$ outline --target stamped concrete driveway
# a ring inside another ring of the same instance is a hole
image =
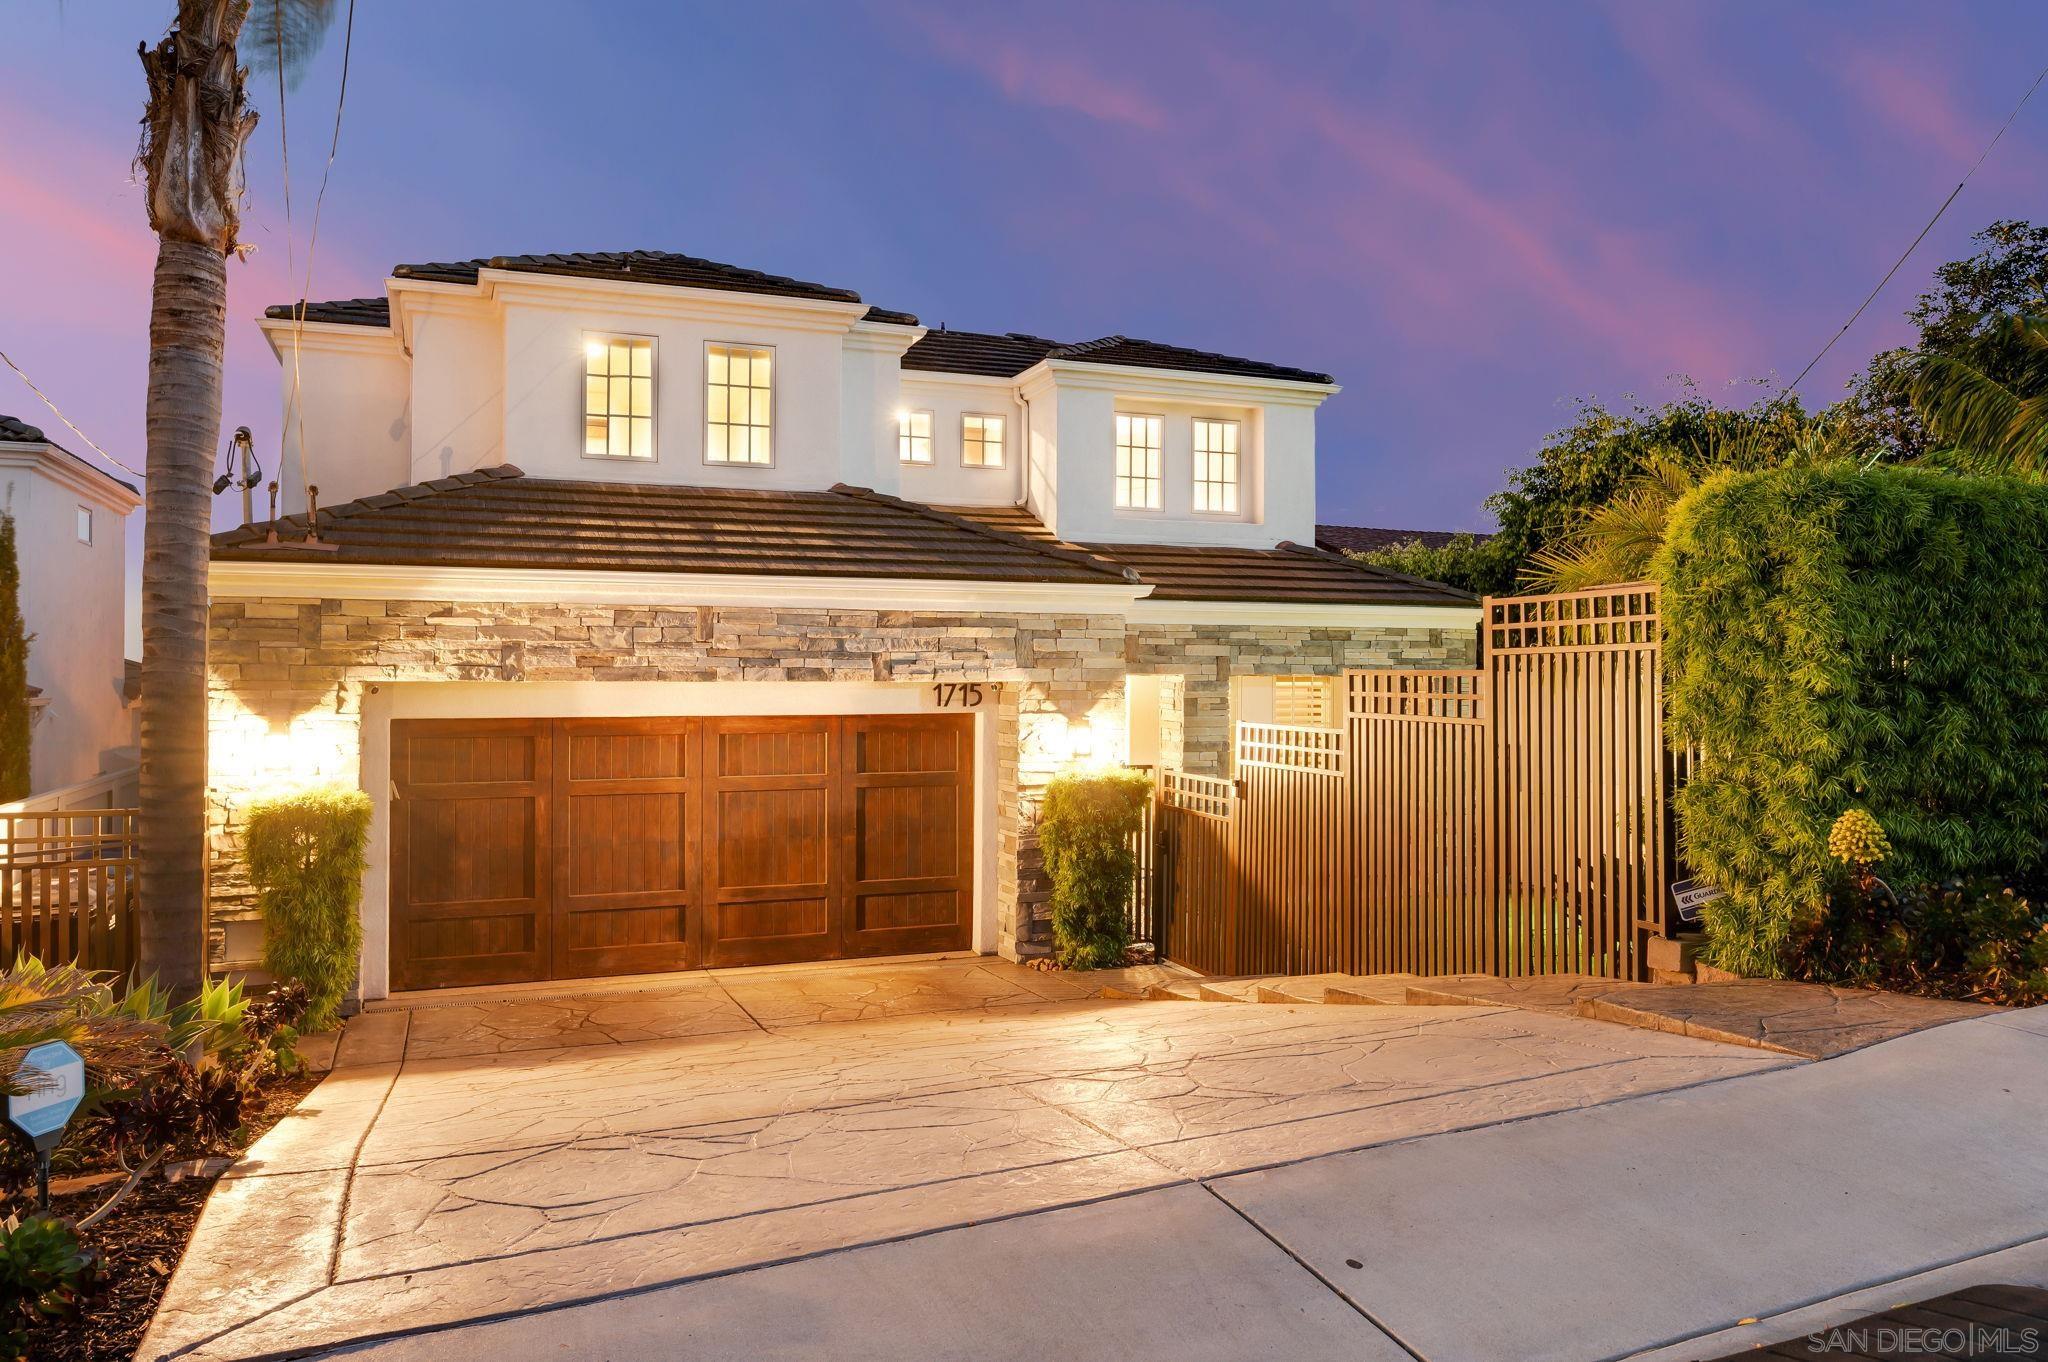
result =
[[[505,991],[368,1015],[356,1056],[382,1032],[390,1061],[341,1067],[220,1182],[141,1357],[303,1356],[356,1343],[379,1358],[742,1357],[1042,1357],[1052,1343],[1083,1358],[1601,1356],[1612,1340],[1669,1341],[1668,1319],[1625,1311],[1595,1352],[1523,1338],[1503,1354],[1455,1320],[1508,1307],[1518,1279],[1576,1292],[1569,1310],[1596,1319],[1611,1306],[1557,1265],[1560,1252],[1520,1258],[1532,1228],[1570,1259],[1571,1216],[1658,1214],[1659,1170],[1692,1157],[1687,1124],[1762,1082],[1832,1067],[1660,1033],[1505,1009],[1140,1003],[1101,1001],[1065,979],[979,960],[699,975],[565,993]],[[1625,1241],[1589,1272],[1619,1300],[1683,1264],[1643,1261]],[[1764,1092],[1733,1159],[1769,1162],[1773,1098]],[[1569,1120],[1662,1112],[1665,1126],[1616,1138]],[[1462,1278],[1432,1274],[1431,1229],[1463,1247]],[[1780,1181],[1817,1177],[1804,1144]],[[1691,1312],[1709,1325],[1733,1322],[1715,1301]],[[1493,1216],[1513,1233],[1513,1252],[1494,1241]],[[1892,1045],[1983,1027],[1973,1021]],[[1838,1108],[1862,1091],[1845,1073]],[[1999,1042],[2044,1039],[2008,1026]]]

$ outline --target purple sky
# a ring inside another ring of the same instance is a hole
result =
[[[1479,500],[1565,417],[1572,395],[1667,397],[1681,372],[1718,396],[1739,380],[1796,373],[1920,228],[2048,57],[2048,6],[2026,4],[1074,4],[840,3],[804,5],[365,3],[357,17],[349,98],[310,287],[314,298],[376,293],[394,261],[569,249],[670,248],[859,289],[868,300],[959,327],[1083,338],[1113,331],[1329,370],[1345,387],[1321,415],[1322,518],[1393,526],[1485,528]],[[102,445],[140,465],[148,282],[154,252],[129,166],[142,94],[135,44],[162,31],[171,0],[10,0],[0,18],[8,75],[0,90],[0,342]],[[2048,94],[2025,114],[1922,250],[1805,386],[1810,400],[1829,401],[1872,351],[1906,337],[1900,315],[1939,263],[1993,218],[2048,214]],[[289,296],[275,85],[259,76],[245,236],[258,253],[232,269],[226,427],[247,422],[275,454],[276,368],[250,318]],[[338,30],[287,104],[298,259],[331,127],[341,44]],[[53,426],[10,374],[0,408]]]

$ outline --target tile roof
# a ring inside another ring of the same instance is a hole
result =
[[[215,534],[212,557],[218,561],[316,561],[403,565],[907,578],[1040,583],[1113,584],[1130,580],[1119,566],[1067,546],[1031,539],[942,510],[855,488],[805,492],[529,479],[512,467],[456,475],[321,510],[320,537],[339,546],[331,556],[295,548],[288,542],[305,534],[303,515],[275,522],[284,545],[266,546],[267,522]]]
[[[928,331],[903,356],[904,369],[1013,378],[1049,356],[1087,364],[1162,369],[1320,384],[1333,383],[1329,374],[1217,353],[1113,335],[1076,343],[1064,343],[1022,333],[997,334],[942,330]],[[632,251],[498,256],[459,261],[403,263],[392,270],[394,277],[474,286],[482,269],[643,282],[664,285],[858,303],[859,293],[671,252]],[[380,297],[304,303],[306,321],[379,327],[390,325],[389,301]],[[869,306],[863,321],[908,326],[920,324],[914,314]],[[278,304],[265,309],[268,318],[290,319],[294,304]]]
[[[1044,359],[1046,355],[1061,348],[1061,343],[1021,333],[995,334],[931,329],[902,355],[903,369],[1014,378]]]
[[[1094,543],[1069,546],[1127,566],[1156,588],[1148,599],[1302,603],[1464,606],[1477,604],[1477,598],[1457,588],[1362,565],[1324,550],[1286,543],[1273,549]],[[1022,536],[1056,542],[1044,524],[1023,507],[955,508],[957,513]]]
[[[863,301],[856,292],[668,251],[639,250],[620,252],[582,252],[497,256],[458,261],[405,263],[393,267],[394,277],[473,285],[484,268],[514,272],[642,282],[661,285],[854,303]],[[307,303],[306,319],[370,326],[389,325],[388,303],[380,298]],[[871,307],[865,319],[903,325],[916,325],[913,315]],[[266,317],[289,318],[293,311],[291,303],[266,308]]]
[[[138,489],[132,484],[50,439],[42,429],[10,415],[0,414],[0,441],[49,445],[51,449],[65,456],[93,475],[123,488],[132,493],[138,493]]]
[[[1429,548],[1443,547],[1464,532],[1449,531],[1409,530],[1318,524],[1316,528],[1316,543],[1320,547],[1334,551],[1367,552],[1416,541]],[[1469,532],[1475,540],[1483,541],[1491,537],[1486,532]]]

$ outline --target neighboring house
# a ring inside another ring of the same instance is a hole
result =
[[[1071,345],[1033,336],[932,330],[846,291],[668,253],[626,252],[398,266],[380,297],[271,310],[261,324],[284,366],[286,506],[297,512],[301,455],[322,503],[313,547],[301,514],[215,536],[211,779],[216,798],[216,914],[229,960],[253,956],[256,938],[231,856],[241,801],[259,789],[324,777],[359,782],[375,801],[362,991],[940,950],[1037,952],[1046,934],[1030,824],[1033,792],[1063,766],[1116,760],[1225,774],[1233,716],[1335,722],[1345,668],[1471,665],[1478,609],[1467,594],[1372,571],[1314,547],[1315,409],[1338,388],[1318,372],[1113,336]]]
[[[0,415],[0,504],[15,519],[23,617],[30,644],[27,670],[32,694],[31,791],[38,794],[86,781],[114,767],[133,764],[132,724],[125,705],[125,517],[140,504],[136,490],[47,439],[43,431],[11,416]]]
[[[1387,529],[1383,528],[1326,524],[1318,524],[1315,528],[1315,543],[1319,547],[1332,552],[1369,552],[1419,542],[1424,548],[1440,548],[1467,533],[1476,541],[1483,541],[1491,537],[1487,532],[1472,532]]]

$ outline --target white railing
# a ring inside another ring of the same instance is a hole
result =
[[[139,766],[131,765],[103,773],[86,781],[33,795],[21,800],[0,804],[0,814],[17,813],[56,812],[102,808],[133,809],[139,802]]]

